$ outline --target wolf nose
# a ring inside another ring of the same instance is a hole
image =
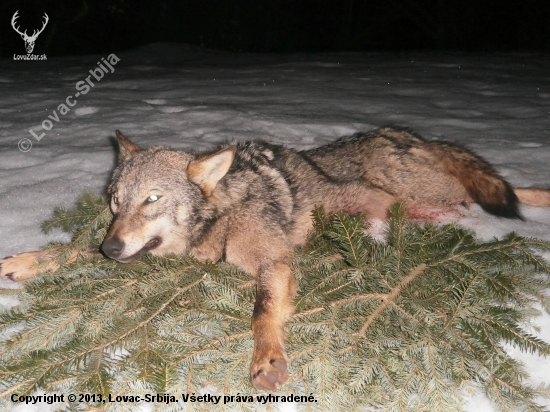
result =
[[[112,238],[110,239],[106,239],[103,243],[101,247],[104,253],[109,257],[115,259],[120,256],[122,252],[124,247],[124,243],[117,238]]]

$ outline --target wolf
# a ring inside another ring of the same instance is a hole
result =
[[[444,209],[476,203],[489,213],[500,217],[522,219],[518,209],[518,202],[536,206],[550,206],[550,190],[512,187],[484,160],[466,149],[451,143],[426,140],[404,129],[386,127],[341,138],[325,146],[301,151],[259,141],[252,141],[226,146],[214,152],[195,154],[159,147],[142,149],[116,130],[119,146],[118,162],[108,189],[114,220],[100,248],[106,256],[123,263],[131,262],[147,253],[160,256],[173,253],[194,255],[198,259],[215,261],[224,260],[253,275],[257,283],[257,294],[252,317],[252,328],[255,342],[250,373],[252,384],[258,389],[274,390],[288,378],[288,359],[285,349],[284,325],[293,311],[293,301],[298,285],[289,265],[293,248],[303,243],[312,227],[311,210],[320,205],[328,212],[363,213],[367,219],[386,219],[389,207],[396,202],[403,202],[409,211]],[[39,270],[32,265],[38,260],[48,260],[50,251],[20,253],[1,261],[0,276],[18,281],[37,275]],[[41,270],[56,269],[51,260]]]

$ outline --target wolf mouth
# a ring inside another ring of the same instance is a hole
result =
[[[123,263],[129,263],[137,259],[145,254],[150,251],[158,247],[162,243],[162,239],[159,237],[154,237],[145,244],[141,250],[130,256],[125,258],[115,258],[118,262]]]

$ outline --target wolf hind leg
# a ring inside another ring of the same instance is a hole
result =
[[[542,207],[550,207],[550,190],[537,188],[514,188],[513,190],[520,202],[531,206]]]

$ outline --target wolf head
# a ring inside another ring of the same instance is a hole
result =
[[[210,219],[215,219],[215,209],[210,206],[209,200],[220,180],[225,176],[233,161],[236,147],[231,146],[211,154],[198,156],[161,147],[154,147],[145,150],[134,144],[117,130],[116,132],[120,149],[118,163],[113,175],[109,190],[111,197],[111,209],[115,217],[112,225],[102,245],[102,249],[107,256],[123,263],[131,262],[148,252],[158,256],[170,253],[187,253],[200,234],[197,228],[203,226]]]

